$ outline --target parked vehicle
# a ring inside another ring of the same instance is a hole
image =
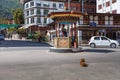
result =
[[[89,42],[89,46],[92,48],[99,47],[97,46],[102,47],[108,47],[115,48],[119,46],[119,42],[115,40],[110,39],[104,36],[95,36],[91,37],[91,38]]]
[[[0,34],[0,41],[2,40],[6,40],[5,39],[3,34]]]

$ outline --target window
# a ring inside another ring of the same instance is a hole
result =
[[[41,3],[36,3],[37,7],[40,7],[41,5]]]
[[[117,0],[112,0],[112,3],[115,3],[116,1]]]
[[[34,9],[30,10],[30,15],[33,15],[34,13]]]
[[[112,13],[113,14],[117,14],[117,10],[113,10]]]
[[[111,13],[109,11],[105,13]]]
[[[105,17],[103,16],[98,16],[98,24],[100,25],[104,25],[105,23]]]
[[[100,40],[100,37],[95,37],[94,40]]]
[[[106,7],[109,7],[110,5],[110,1],[106,2]]]
[[[37,10],[37,14],[41,14],[41,10],[38,8]]]
[[[34,23],[34,17],[31,18],[31,23]]]
[[[45,17],[44,19],[44,24],[46,24],[47,23],[47,19]]]
[[[76,11],[76,6],[71,6],[71,10]]]
[[[53,3],[53,8],[56,8],[56,3]]]
[[[59,4],[59,8],[63,9],[64,7],[64,5],[63,4]]]
[[[26,8],[28,8],[28,4],[26,4]]]
[[[50,10],[46,9],[44,11],[44,15],[47,15],[49,11]]]
[[[34,2],[31,2],[30,5],[31,7],[34,6]]]
[[[113,16],[113,24],[116,25],[120,25],[120,17],[118,16]]]
[[[49,7],[49,3],[44,3],[43,6],[45,7]]]
[[[98,5],[98,9],[102,9],[102,5]]]
[[[101,37],[101,40],[109,40],[105,37]]]
[[[93,8],[92,11],[93,13],[96,12],[96,9]]]
[[[89,16],[85,15],[83,18],[83,23],[84,25],[88,25],[89,23]]]
[[[27,16],[29,16],[29,11],[25,12],[27,13]]]
[[[37,23],[41,23],[41,18],[39,16],[37,19]]]
[[[105,3],[103,3],[103,8],[105,5]]]
[[[27,20],[27,24],[29,24],[29,17]]]

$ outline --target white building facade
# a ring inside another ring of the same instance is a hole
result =
[[[24,4],[24,15],[25,25],[30,24],[35,24],[41,26],[48,24],[50,21],[49,19],[48,21],[46,17],[48,13],[56,11],[63,11],[64,9],[64,3],[62,2],[46,1],[42,0],[31,0],[27,2]]]
[[[120,7],[120,0],[95,0],[97,1],[96,10],[97,8],[97,13],[109,13],[116,14],[120,14],[120,10],[119,5]]]

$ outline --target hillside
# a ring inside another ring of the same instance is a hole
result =
[[[0,0],[0,18],[12,18],[12,10],[13,10],[19,7],[22,7],[19,2],[19,0]]]

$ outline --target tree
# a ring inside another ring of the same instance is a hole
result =
[[[17,32],[21,37],[26,37],[27,36],[26,31],[25,29],[18,29]]]
[[[17,29],[15,27],[11,27],[9,28],[8,29],[8,33],[12,34],[17,32]]]
[[[13,17],[15,24],[24,24],[23,9],[19,8],[18,8],[14,10],[13,11]]]

